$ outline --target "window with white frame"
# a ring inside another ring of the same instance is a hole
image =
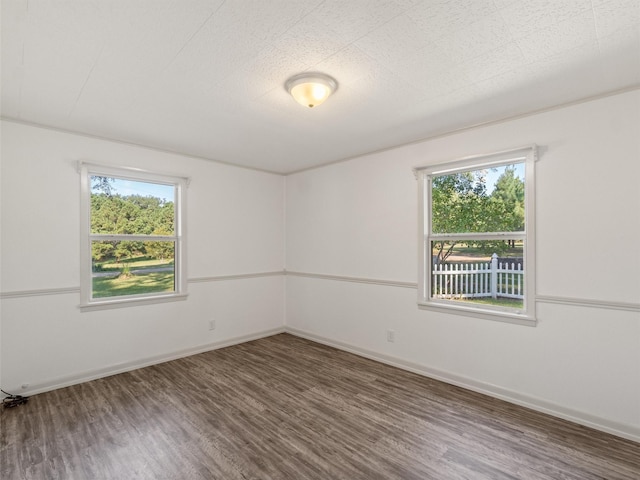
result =
[[[536,150],[534,146],[487,155],[476,156],[437,165],[416,168],[419,185],[420,256],[419,263],[419,306],[530,325],[535,323],[535,252],[534,177]]]
[[[79,167],[81,178],[81,308],[87,309],[150,303],[186,298],[185,245],[185,193],[187,182],[185,178],[160,175],[133,169],[107,167],[81,163]]]

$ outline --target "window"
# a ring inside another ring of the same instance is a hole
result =
[[[129,169],[80,164],[82,201],[81,206],[82,235],[81,252],[81,308],[86,309],[111,307],[133,304],[143,304],[186,298],[185,245],[185,206],[184,193],[187,183],[186,179],[159,175]]]
[[[535,324],[535,305],[534,172],[536,152],[535,146],[510,151],[468,158],[443,164],[418,168],[420,216],[419,306],[530,325]]]

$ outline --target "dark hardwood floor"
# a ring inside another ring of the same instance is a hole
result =
[[[640,445],[555,418],[410,373],[293,336],[283,334],[33,396],[27,405],[2,411],[0,443],[1,479],[227,479],[319,479],[323,480],[426,479],[576,479],[640,479]]]

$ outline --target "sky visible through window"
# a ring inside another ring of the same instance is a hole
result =
[[[139,195],[144,197],[149,196],[162,199],[167,202],[174,202],[174,185],[168,185],[129,180],[117,178],[113,178],[113,182],[110,182],[111,189],[111,193],[115,195],[118,194],[122,196]],[[94,182],[92,180],[92,193],[100,193],[99,189],[93,187]]]
[[[506,165],[487,169],[486,182],[487,194],[491,195],[495,187],[495,184],[499,177],[504,173],[506,168],[510,167],[514,169],[514,177],[521,179],[524,183],[525,175],[525,163],[516,163],[518,164]]]

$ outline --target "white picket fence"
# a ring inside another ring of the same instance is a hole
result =
[[[487,297],[496,298],[501,297],[519,299],[524,299],[524,271],[521,263],[509,263],[498,262],[498,255],[494,253],[490,262],[470,264],[437,264],[433,266],[432,288],[434,297],[439,298],[478,298]]]

